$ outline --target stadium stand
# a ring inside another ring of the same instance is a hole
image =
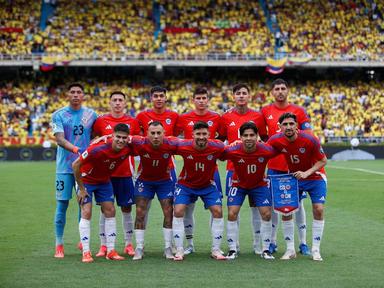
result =
[[[288,53],[295,54],[307,54],[325,59],[341,58],[348,59],[353,59],[357,57],[361,59],[369,59],[376,60],[384,54],[383,22],[383,18],[377,5],[372,1],[341,1],[335,0],[331,1],[325,0],[316,1],[298,0],[277,0],[268,2],[271,13],[277,17],[278,22],[283,34],[288,39]],[[300,10],[295,8],[300,6]]]

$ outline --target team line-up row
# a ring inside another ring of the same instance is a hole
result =
[[[264,122],[259,113],[248,108],[249,88],[244,84],[238,84],[233,89],[236,106],[222,116],[207,110],[208,90],[199,87],[194,94],[195,110],[172,119],[172,112],[165,109],[166,91],[160,87],[154,87],[151,92],[154,109],[141,112],[137,117],[143,136],[127,136],[135,134],[132,118],[124,115],[125,95],[120,92],[111,93],[111,113],[97,118],[92,110],[82,106],[83,90],[81,85],[73,84],[68,87],[69,106],[56,111],[52,117],[53,131],[58,143],[56,189],[57,206],[55,219],[56,237],[56,258],[64,258],[63,237],[66,213],[75,178],[79,187],[78,199],[82,210],[79,228],[83,254],[83,262],[93,262],[89,247],[92,194],[101,206],[100,233],[101,247],[96,256],[104,256],[108,259],[117,260],[124,259],[115,251],[116,223],[113,201],[115,197],[122,210],[126,246],[124,252],[132,256],[134,260],[142,259],[144,254],[144,238],[146,219],[151,200],[156,193],[164,213],[163,231],[165,243],[164,253],[167,259],[184,260],[184,255],[194,252],[193,237],[193,207],[198,197],[202,198],[206,208],[211,211],[212,257],[219,260],[234,259],[238,256],[238,213],[246,195],[250,198],[254,235],[254,251],[265,259],[273,259],[272,254],[277,250],[276,241],[277,215],[271,212],[271,193],[264,179],[265,168],[268,162],[268,175],[289,173],[298,179],[300,192],[309,192],[313,205],[312,252],[306,244],[306,232],[305,213],[301,204],[295,221],[299,224],[300,252],[305,255],[312,255],[313,260],[321,260],[320,245],[324,226],[323,209],[326,193],[326,185],[323,168],[327,161],[316,136],[298,129],[310,129],[309,120],[303,108],[287,103],[288,87],[284,80],[278,78],[271,86],[276,102],[263,108],[267,115]],[[228,212],[227,235],[229,251],[225,257],[220,248],[224,225],[221,202],[220,182],[216,163],[217,159],[228,160],[226,188]],[[292,216],[283,216],[283,231],[287,249],[282,259],[291,259],[296,257]],[[171,180],[176,178],[170,157],[177,154],[184,158],[184,166],[176,184]],[[136,182],[133,186],[131,164],[128,154],[141,156]],[[109,135],[113,129],[113,138],[104,143],[92,145],[86,150],[92,135]],[[166,136],[174,135],[178,123],[184,121],[184,126],[180,126],[186,140]],[[136,201],[136,219],[134,229],[130,206]],[[226,147],[221,141],[212,139],[217,135],[231,143],[237,140],[242,140]],[[132,244],[133,229],[136,237],[136,250]],[[182,248],[185,234],[188,242],[187,249]],[[267,131],[260,123],[267,123],[268,136],[260,131]],[[264,142],[270,137],[266,144],[258,142],[259,135]],[[176,251],[172,251],[172,240],[176,246]],[[79,151],[83,153],[76,161]],[[219,185],[213,185],[214,178]],[[212,115],[220,118],[212,119]]]

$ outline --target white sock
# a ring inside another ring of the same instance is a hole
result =
[[[238,227],[237,221],[229,221],[228,219],[227,224],[227,239],[229,250],[232,250],[237,251],[237,245]]]
[[[144,240],[145,230],[137,229],[134,230],[136,242],[136,248],[143,249],[144,247]]]
[[[297,212],[295,214],[295,218],[296,224],[298,228],[298,232],[299,240],[300,244],[306,244],[306,214],[304,206],[302,202],[302,200],[299,204],[299,208]]]
[[[105,227],[105,218],[104,214],[100,211],[99,226],[99,231],[100,245],[101,245],[105,246],[106,244]]]
[[[115,217],[111,217],[109,218],[105,218],[105,227],[106,241],[107,251],[108,253],[115,248],[116,232],[116,219]]]
[[[213,218],[211,230],[212,236],[212,251],[219,250],[220,250],[221,242],[223,237],[224,227],[224,219],[222,218]]]
[[[254,249],[261,248],[260,245],[261,247],[261,216],[258,208],[256,207],[251,207],[252,218],[253,238],[253,245]]]
[[[272,221],[266,221],[262,220],[261,223],[261,229],[260,227],[262,242],[262,251],[268,250],[271,239],[272,227]]]
[[[133,220],[131,214],[131,213],[122,212],[123,231],[124,233],[125,246],[129,245],[127,244],[132,244],[133,228]]]
[[[195,203],[192,203],[188,205],[187,206],[185,211],[184,222],[185,236],[188,244],[189,246],[193,246],[193,236],[195,219],[194,218],[194,213]]]
[[[276,244],[277,238],[277,231],[279,224],[279,218],[280,218],[278,213],[276,213],[272,208],[272,228],[271,239],[271,243],[272,243]]]
[[[147,208],[147,212],[144,219],[144,227],[147,227],[147,225],[149,214],[150,206],[151,208],[152,199],[148,201]]]
[[[90,244],[89,246],[90,240],[90,220],[87,220],[83,218],[81,218],[79,224],[79,229],[80,237],[83,249],[83,253],[86,252],[90,251]]]
[[[235,250],[239,250],[240,248],[239,237],[240,239],[239,235],[240,227],[240,213],[239,211],[236,222],[237,224],[237,234],[236,238],[237,240],[236,245],[237,249]]]
[[[183,248],[184,234],[184,226],[183,217],[173,217],[173,222],[172,226],[173,232],[173,236],[175,243],[177,249],[181,249]]]
[[[287,250],[295,250],[294,247],[294,226],[293,219],[292,219],[288,221],[282,221],[283,232],[284,238],[286,242],[287,248]]]
[[[164,236],[165,249],[171,247],[173,232],[171,228],[163,228],[163,238]]]
[[[312,251],[320,251],[320,243],[321,241],[324,228],[324,220],[315,220],[314,218],[312,226]]]

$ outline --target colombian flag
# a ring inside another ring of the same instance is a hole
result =
[[[276,75],[281,73],[284,71],[284,67],[287,61],[287,57],[286,57],[279,59],[275,59],[267,57],[267,59],[266,60],[268,64],[266,68],[266,71],[274,75]]]

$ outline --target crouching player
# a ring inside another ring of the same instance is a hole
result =
[[[317,138],[311,134],[298,130],[296,114],[288,113],[284,113],[279,119],[281,133],[274,135],[267,142],[279,152],[283,153],[286,159],[290,173],[298,179],[299,191],[299,195],[304,191],[308,192],[311,198],[313,214],[312,235],[312,258],[316,261],[323,261],[320,252],[320,244],[324,227],[324,206],[327,189],[325,174],[318,171],[326,165],[327,159]],[[284,239],[286,239],[287,249],[281,259],[288,260],[296,257],[294,246],[294,228],[292,216],[283,218],[283,227]]]
[[[164,217],[163,226],[163,233],[165,245],[164,252],[165,259],[173,259],[171,246],[172,238],[172,224],[174,183],[171,178],[170,168],[171,157],[177,149],[178,139],[164,137],[165,131],[161,122],[154,121],[149,124],[147,132],[147,137],[133,136],[131,141],[133,148],[134,154],[140,156],[140,162],[138,170],[138,178],[135,184],[135,191],[136,213],[135,227],[136,247],[133,260],[141,260],[144,255],[144,238],[146,225],[145,220],[148,212],[149,204],[156,194],[160,202]]]
[[[116,235],[116,224],[113,189],[110,178],[115,169],[127,158],[131,151],[127,144],[129,133],[129,127],[125,124],[119,123],[114,128],[113,137],[106,142],[92,145],[72,164],[75,178],[79,188],[77,199],[81,207],[81,219],[79,223],[79,229],[83,252],[82,262],[94,262],[90,250],[90,223],[92,211],[92,199],[94,194],[96,202],[100,204],[105,215],[105,228],[107,252],[106,259],[113,260],[123,260],[124,258],[119,255],[114,248]]]
[[[183,140],[178,144],[178,148],[176,154],[182,156],[184,161],[184,165],[176,185],[174,201],[173,234],[177,252],[174,258],[175,261],[183,260],[184,256],[183,242],[184,236],[184,224],[183,220],[186,208],[190,203],[194,203],[199,196],[203,200],[205,208],[210,210],[213,219],[211,227],[212,239],[212,252],[211,257],[217,260],[226,260],[226,257],[221,253],[220,246],[223,236],[224,224],[222,210],[222,197],[213,180],[216,167],[216,160],[221,157],[225,146],[221,141],[209,139],[209,127],[207,123],[201,121],[194,123],[193,130],[193,140]]]
[[[232,176],[232,183],[228,194],[227,203],[228,208],[227,239],[229,248],[228,259],[235,259],[237,256],[237,240],[239,227],[237,223],[238,214],[247,194],[257,206],[262,219],[260,231],[262,242],[262,250],[261,257],[265,259],[274,259],[269,250],[272,229],[271,216],[271,193],[267,183],[264,179],[265,168],[269,160],[278,154],[271,146],[257,142],[258,136],[258,130],[256,126],[253,122],[246,122],[240,126],[239,130],[241,142],[233,146],[227,146],[223,155],[222,160],[230,160],[234,165],[234,172]]]

